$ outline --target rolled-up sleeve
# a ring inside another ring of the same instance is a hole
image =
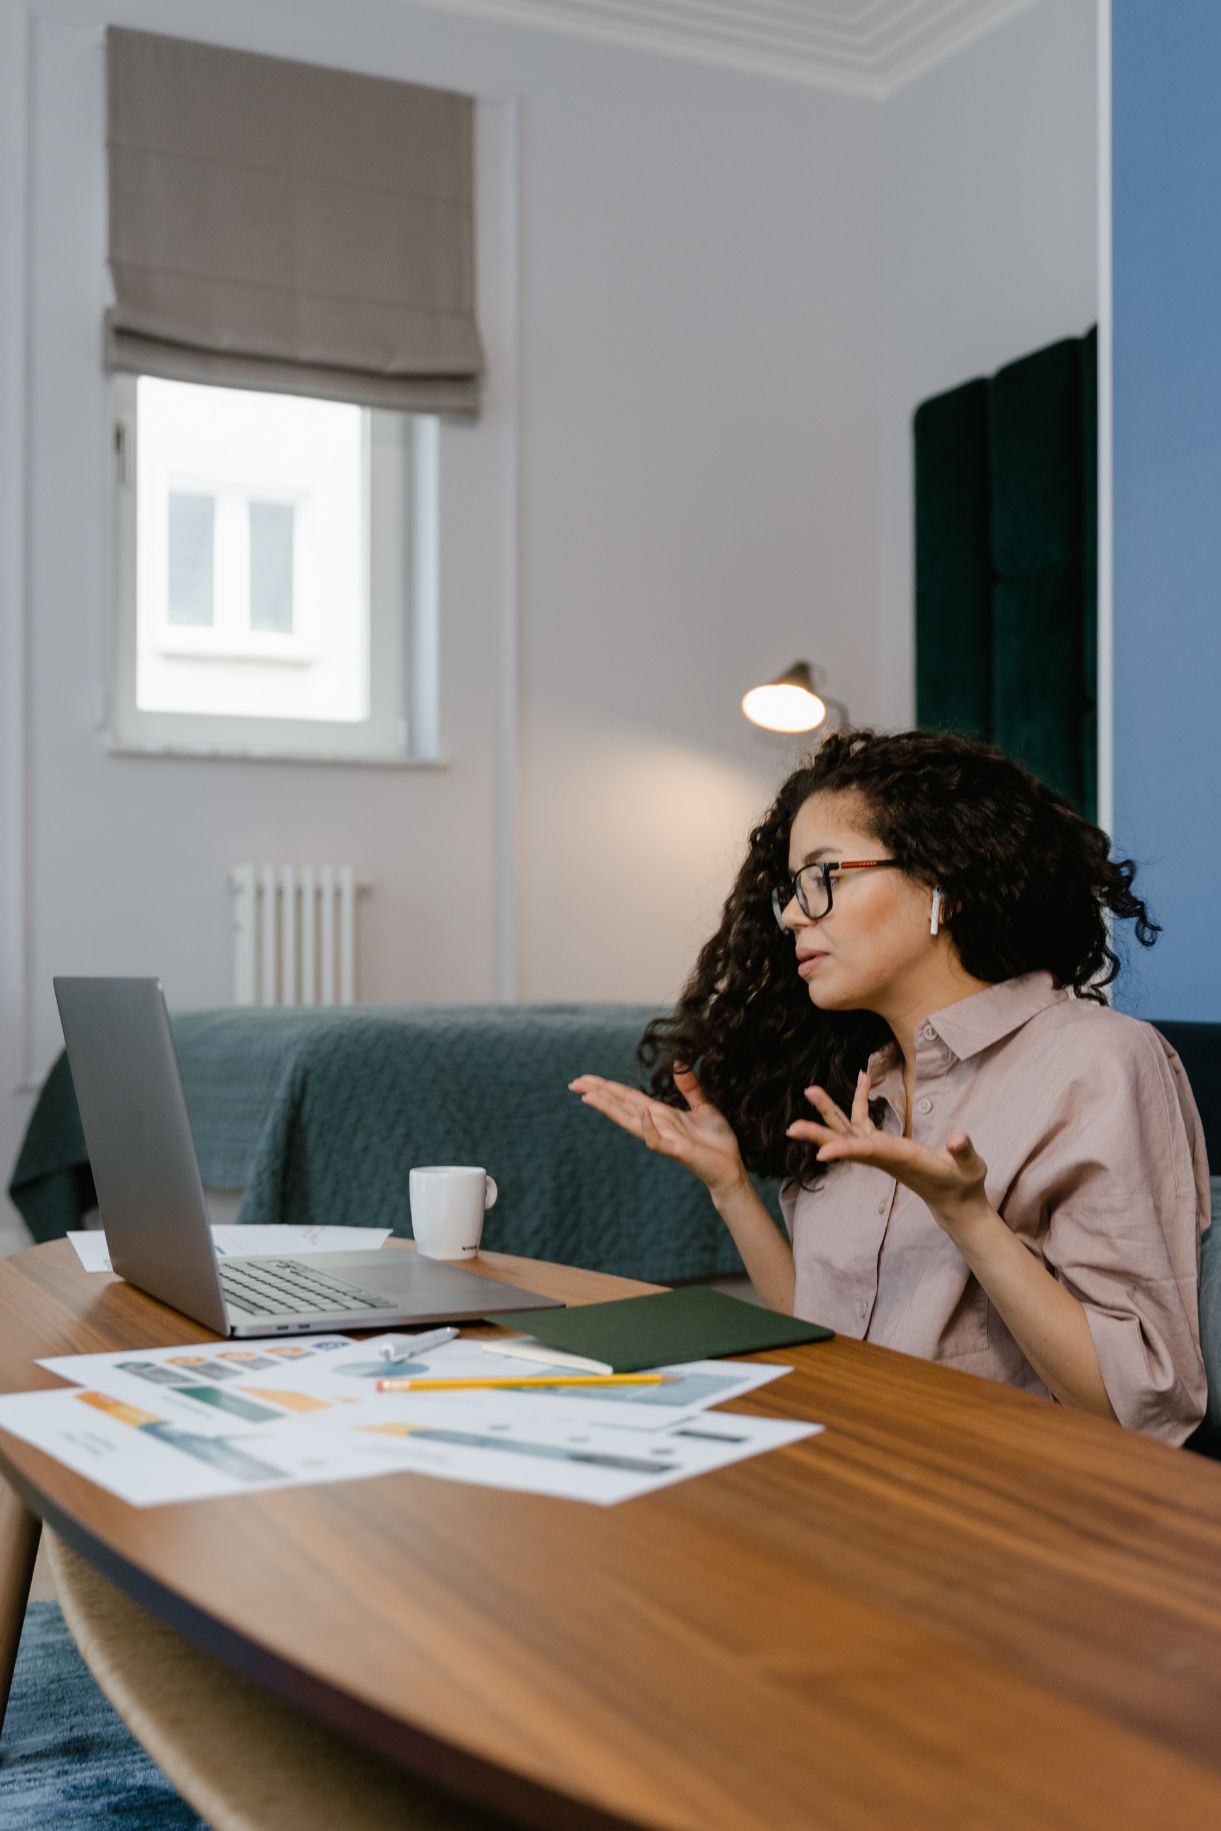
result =
[[[1120,1019],[1115,1023],[1110,1050],[1081,1063],[1060,1088],[1061,1109],[1038,1155],[1044,1225],[1042,1244],[1045,1263],[1085,1309],[1106,1392],[1121,1424],[1176,1445],[1185,1439],[1204,1415],[1208,1392],[1200,1344],[1198,1302],[1200,1234],[1209,1217],[1208,1169],[1198,1113],[1178,1058],[1159,1034],[1147,1025]]]

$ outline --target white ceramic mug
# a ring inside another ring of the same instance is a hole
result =
[[[483,1168],[467,1166],[426,1166],[411,1169],[409,1178],[411,1222],[417,1251],[431,1258],[450,1260],[477,1256],[486,1212],[497,1200],[497,1183]]]

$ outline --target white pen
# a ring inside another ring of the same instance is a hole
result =
[[[391,1362],[401,1357],[405,1353],[411,1354],[438,1347],[458,1338],[459,1330],[455,1327],[445,1327],[414,1336],[396,1336],[383,1343],[380,1349],[383,1358]]]

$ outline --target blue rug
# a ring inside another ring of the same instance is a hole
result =
[[[167,1831],[208,1831],[131,1735],[81,1660],[56,1603],[32,1603],[27,1612],[0,1749],[0,1825],[7,1831]]]

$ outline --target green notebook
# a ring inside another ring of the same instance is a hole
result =
[[[513,1312],[511,1325],[502,1314],[485,1319],[530,1335],[546,1346],[602,1363],[618,1374],[684,1362],[757,1352],[830,1339],[833,1330],[765,1309],[709,1288],[696,1286],[634,1298],[564,1308]]]

